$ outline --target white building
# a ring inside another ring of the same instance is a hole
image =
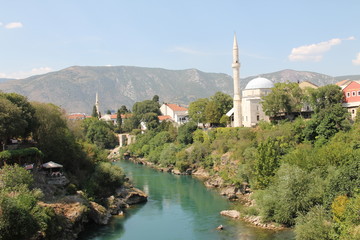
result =
[[[243,126],[247,127],[251,127],[257,125],[261,120],[265,121],[269,121],[269,117],[265,115],[264,110],[263,112],[261,101],[262,101],[262,97],[267,95],[271,92],[271,88],[274,87],[273,82],[265,78],[259,77],[250,81],[242,92],[242,120]]]
[[[162,115],[166,116],[170,116],[171,120],[179,124],[182,124],[188,122],[188,109],[184,107],[182,107],[176,104],[170,104],[164,103],[160,108]]]

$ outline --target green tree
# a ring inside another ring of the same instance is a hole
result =
[[[218,107],[217,103],[213,101],[210,101],[207,105],[205,109],[206,122],[208,122],[212,125],[218,125],[220,122],[220,118],[222,117],[221,112]]]
[[[214,102],[217,106],[219,113],[221,116],[225,115],[233,106],[233,98],[229,95],[221,92],[217,92],[212,96],[210,97],[210,101]]]
[[[116,124],[116,126],[117,124],[116,129],[117,127],[116,132],[119,133],[123,130],[121,129],[122,125],[122,121],[121,112],[119,108],[117,112]]]
[[[192,121],[199,123],[206,123],[206,118],[205,111],[206,107],[209,103],[209,100],[206,98],[202,98],[190,103],[188,113],[189,111],[189,116]]]
[[[264,188],[268,186],[280,164],[279,165],[280,151],[280,144],[278,140],[269,137],[266,141],[260,143],[257,149],[257,153],[255,165],[255,174],[257,182],[257,188]]]
[[[318,113],[323,110],[335,105],[340,104],[341,104],[344,97],[340,87],[336,85],[325,85],[325,86],[315,89],[309,89],[307,96],[308,101],[314,110],[315,113]]]
[[[112,148],[116,146],[117,140],[110,126],[110,125],[105,122],[100,120],[96,120],[91,123],[88,128],[86,133],[86,137],[87,141],[96,145],[101,148],[105,148],[108,149]]]
[[[186,145],[189,144],[193,143],[193,132],[197,129],[197,125],[193,122],[189,122],[184,124],[179,127],[178,132],[177,140],[181,143]]]
[[[159,109],[159,105],[158,103],[151,100],[147,100],[140,102],[136,102],[133,106],[133,113],[137,115],[142,115],[150,112],[155,113],[159,115],[161,114]]]
[[[35,110],[34,108],[27,99],[27,98],[21,95],[14,93],[1,93],[0,96],[4,97],[14,104],[20,109],[21,113],[21,119],[25,121],[26,121],[27,125],[23,133],[22,132],[22,137],[27,137],[33,130],[36,126],[36,119],[34,118]]]
[[[300,112],[303,104],[304,97],[302,91],[297,83],[291,83],[275,83],[275,86],[271,89],[272,91],[267,95],[262,97],[262,106],[265,114],[271,117],[276,117],[282,115],[280,114],[288,115],[292,113]]]
[[[98,118],[99,116],[97,111],[97,107],[95,105],[93,106],[92,115],[91,116],[95,118]]]
[[[118,111],[120,111],[121,114],[125,114],[130,112],[129,111],[125,105],[122,105]]]
[[[333,228],[330,215],[324,207],[319,205],[312,208],[309,212],[305,214],[301,214],[296,220],[296,224],[295,228],[296,238],[298,240],[316,240],[320,239],[325,240],[335,240],[333,237]]]
[[[22,113],[20,108],[6,98],[0,96],[0,136],[3,146],[3,150],[4,150],[7,139],[11,137],[17,137],[23,135],[28,125],[26,121],[22,118]]]
[[[149,130],[157,128],[159,126],[159,122],[158,115],[156,113],[148,112],[150,113],[143,114],[142,118],[141,120],[146,123],[147,130],[148,128]]]
[[[152,101],[159,103],[159,96],[158,95],[154,95],[152,99]]]
[[[107,110],[106,114],[111,114],[111,111],[109,110]]]

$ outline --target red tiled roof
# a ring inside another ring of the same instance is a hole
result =
[[[86,115],[84,114],[71,114],[66,117],[70,120],[80,120],[86,118]]]
[[[176,104],[166,104],[168,107],[174,111],[187,111],[188,109],[184,107],[182,107]]]
[[[159,121],[163,121],[168,119],[172,119],[171,118],[169,115],[161,116],[163,115],[159,116],[158,117]]]
[[[124,119],[131,117],[133,115],[131,113],[127,113],[125,114],[121,114],[121,118]],[[117,118],[117,114],[111,114],[110,117],[113,121],[114,120]]]
[[[341,86],[345,85],[349,85],[351,81],[349,80],[343,80],[334,84],[337,84],[335,85]]]

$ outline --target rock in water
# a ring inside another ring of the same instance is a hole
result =
[[[224,216],[230,217],[235,219],[239,219],[240,217],[240,212],[236,210],[223,210],[225,211],[221,211],[220,214]]]

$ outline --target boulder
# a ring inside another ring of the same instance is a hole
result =
[[[227,197],[228,199],[233,200],[238,198],[236,194],[237,194],[238,190],[239,189],[233,186],[231,186],[229,187],[223,188],[220,193],[222,195]]]
[[[224,181],[220,176],[217,176],[213,177],[209,179],[204,183],[206,187],[211,188],[218,188],[222,186],[223,186],[224,182]]]
[[[240,217],[240,212],[236,210],[223,210],[225,211],[221,211],[220,214],[224,216],[230,217],[235,219],[239,219]]]
[[[99,204],[96,203],[91,201],[90,204],[89,218],[95,222],[97,224],[104,225],[108,224],[109,220],[111,216],[110,211],[109,211],[104,207]]]
[[[132,188],[134,187],[130,188],[121,188],[117,190],[117,197],[123,198],[124,202],[129,205],[131,205],[146,202],[148,196],[142,191],[136,188]]]
[[[111,196],[106,199],[106,205],[112,215],[116,215],[124,209],[129,207],[129,205],[121,198],[116,197],[112,196]]]

